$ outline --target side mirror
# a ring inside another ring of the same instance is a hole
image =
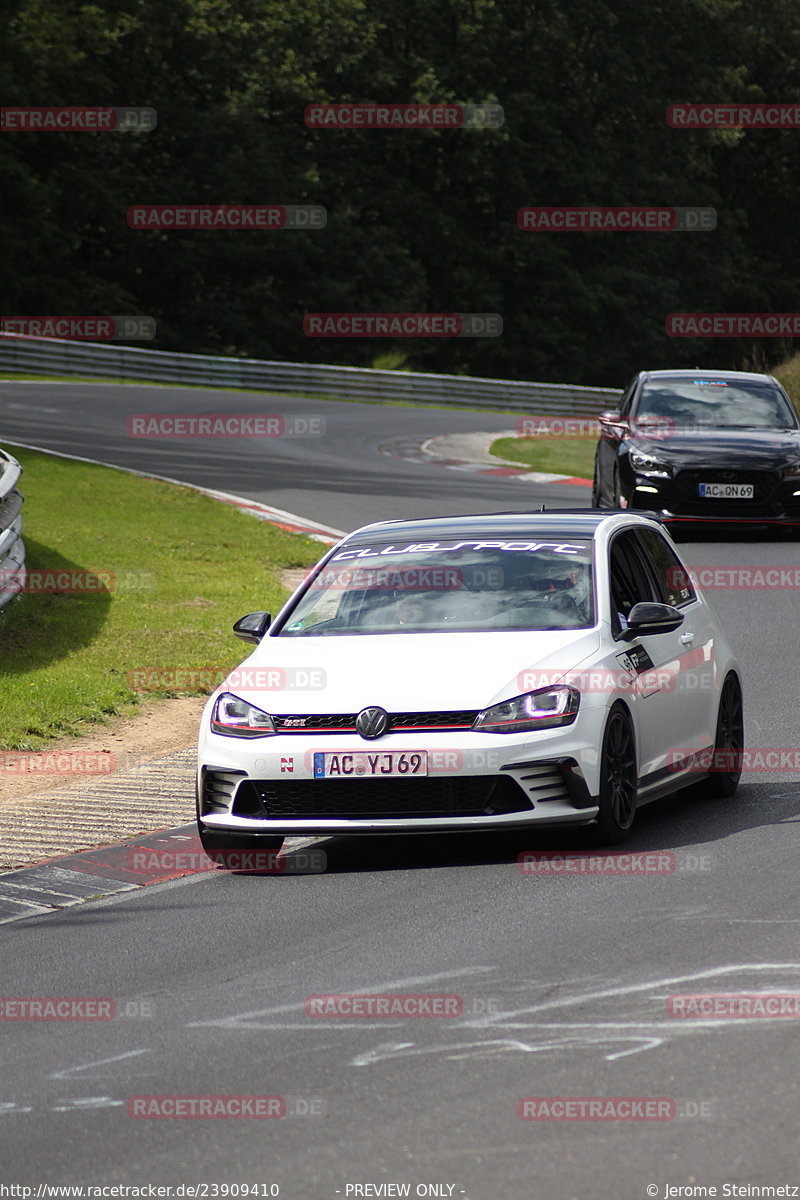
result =
[[[630,434],[630,425],[628,419],[621,417],[619,412],[615,410],[603,412],[598,418],[602,433],[612,434],[621,440]]]
[[[239,619],[233,626],[233,631],[237,637],[246,642],[258,645],[269,628],[271,621],[270,612],[258,611],[246,615]]]
[[[622,640],[628,641],[644,635],[672,632],[681,626],[684,621],[684,615],[676,608],[667,604],[651,602],[639,602],[633,606],[628,617],[628,627],[622,632]]]

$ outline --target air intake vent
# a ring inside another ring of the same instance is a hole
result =
[[[201,813],[209,813],[226,811],[230,809],[235,790],[240,780],[247,776],[244,771],[204,768],[202,781],[201,800]]]
[[[555,764],[543,764],[540,766],[526,767],[524,773],[518,777],[519,783],[529,795],[534,804],[550,801],[559,801],[570,802],[570,796],[560,769]]]

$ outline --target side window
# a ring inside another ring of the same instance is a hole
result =
[[[627,416],[629,412],[632,398],[634,394],[638,380],[638,375],[636,375],[626,388],[618,407],[618,410],[621,416]]]
[[[620,534],[612,541],[610,551],[610,570],[612,627],[615,637],[627,626],[627,619],[634,605],[643,601],[658,601],[662,599],[655,578],[644,554],[636,540],[635,531],[631,530]]]
[[[682,607],[696,600],[696,594],[688,573],[664,538],[657,530],[639,529],[638,535],[654,570],[662,593],[661,600],[676,607]]]

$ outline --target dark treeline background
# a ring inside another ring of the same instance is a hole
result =
[[[0,95],[4,105],[106,104],[156,107],[159,127],[151,133],[0,134],[6,212],[0,226],[3,286],[0,310],[8,314],[140,313],[158,319],[157,348],[319,362],[372,364],[380,353],[397,349],[415,369],[619,386],[638,368],[673,365],[764,366],[785,356],[791,342],[669,339],[663,321],[671,311],[793,311],[800,308],[800,131],[679,131],[666,126],[665,109],[675,102],[800,100],[800,5],[790,0],[297,0],[6,0],[0,14]],[[304,124],[304,108],[313,101],[497,102],[505,109],[505,125],[497,131],[314,131]],[[308,311],[499,311],[506,325],[501,339],[376,341],[305,338],[301,318]],[[719,211],[715,233],[522,234],[515,213],[524,204],[711,205]],[[328,228],[316,232],[134,231],[125,222],[132,203],[318,203],[328,208]]]

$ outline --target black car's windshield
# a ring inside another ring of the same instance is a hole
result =
[[[775,385],[753,381],[724,381],[710,375],[702,378],[653,380],[644,384],[633,418],[635,423],[653,421],[663,423],[666,430],[673,429],[678,432],[695,428],[778,429],[797,428],[797,419],[782,392]]]
[[[420,543],[408,542],[343,547],[321,568],[317,568],[314,580],[281,624],[276,636],[330,636],[355,634],[577,629],[594,625],[594,603],[591,540],[523,540],[500,537],[496,539]]]

